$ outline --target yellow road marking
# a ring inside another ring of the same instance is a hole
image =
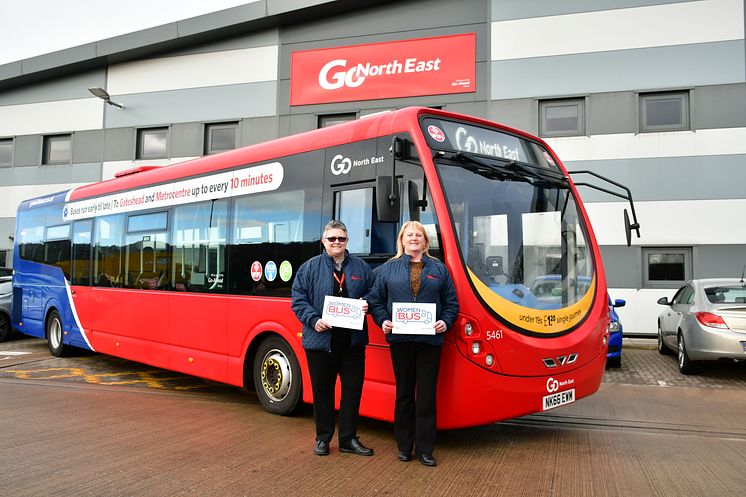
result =
[[[19,379],[37,379],[41,380],[58,379],[81,378],[87,383],[103,385],[128,385],[143,384],[150,388],[163,389],[189,390],[200,388],[200,385],[189,385],[169,387],[165,382],[185,379],[180,377],[166,377],[158,378],[146,371],[132,372],[125,371],[114,373],[104,373],[90,374],[83,368],[65,367],[63,368],[28,369],[6,369],[2,372],[10,373]],[[124,381],[122,377],[135,377]],[[106,378],[113,378],[107,382]]]

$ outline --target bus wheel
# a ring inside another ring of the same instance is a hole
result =
[[[69,348],[63,344],[63,335],[61,319],[59,314],[56,310],[52,310],[47,318],[46,331],[49,349],[53,356],[60,357],[67,355]]]
[[[268,411],[274,414],[289,415],[294,411],[299,401],[302,381],[299,363],[288,343],[280,337],[272,336],[262,341],[254,357],[253,370],[254,386],[262,406]]]
[[[0,312],[0,342],[2,342],[9,338],[12,332],[12,328],[10,322],[10,318],[2,312]]]

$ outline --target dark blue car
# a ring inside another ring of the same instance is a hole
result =
[[[610,313],[609,336],[607,359],[607,367],[615,368],[619,368],[621,364],[622,343],[623,327],[615,308],[626,306],[626,301],[622,299],[616,299],[612,302],[610,295],[608,299]]]

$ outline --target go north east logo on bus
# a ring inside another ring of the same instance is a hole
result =
[[[291,105],[302,105],[414,96],[475,92],[475,87],[476,33],[461,34],[437,37],[293,52],[291,58]]]

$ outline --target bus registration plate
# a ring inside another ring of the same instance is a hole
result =
[[[542,410],[544,411],[565,405],[569,404],[575,401],[575,389],[571,389],[565,391],[559,392],[549,395],[543,397],[543,406]]]

